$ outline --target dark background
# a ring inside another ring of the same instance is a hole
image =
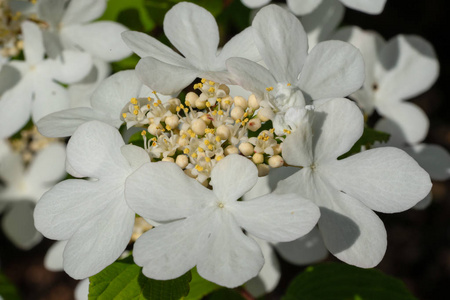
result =
[[[401,278],[418,299],[450,299],[449,284],[450,286],[450,187],[448,179],[446,182],[435,182],[433,188],[434,200],[430,207],[423,211],[412,210],[398,214],[388,215],[380,214],[388,233],[388,248],[385,256],[378,268],[390,275]],[[384,11],[381,15],[373,16],[347,9],[344,21],[346,25],[357,25],[365,29],[375,30],[388,40],[398,34],[416,34],[422,36],[433,44],[441,65],[440,76],[435,85],[427,92],[411,100],[423,108],[430,118],[431,126],[426,142],[442,145],[450,152],[450,79],[449,75],[450,67],[450,33],[446,26],[450,13],[446,6],[447,0],[388,0]],[[46,240],[30,251],[19,251],[0,233],[0,257],[1,269],[18,288],[24,299],[72,299],[74,286],[78,283],[62,272],[49,272],[43,266],[43,258],[52,241]],[[290,280],[303,269],[285,264],[282,267],[285,272],[279,287],[270,295],[269,299],[279,299]],[[331,255],[328,260],[336,260]],[[228,5],[233,1],[225,1]]]

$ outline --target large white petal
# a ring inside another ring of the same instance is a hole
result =
[[[264,263],[264,259],[260,248],[254,240],[244,234],[232,216],[232,215],[219,209],[215,209],[217,213],[213,214],[208,229],[210,234],[201,249],[201,258],[197,264],[198,273],[203,277],[208,280],[229,288],[233,288],[241,285],[258,274]]]
[[[266,65],[278,82],[291,83],[295,85],[308,53],[308,43],[306,34],[300,22],[295,16],[276,5],[271,5],[261,9],[254,18],[252,25],[255,33],[254,37],[256,45]]]
[[[28,21],[23,22],[21,27],[23,36],[24,48],[24,54],[26,62],[31,66],[40,63],[44,58],[45,49],[44,48],[42,35],[41,31],[35,23]]]
[[[208,70],[214,63],[219,42],[219,33],[216,21],[212,15],[205,9],[192,3],[182,2],[172,7],[166,14],[164,18],[164,32],[170,41],[192,64],[201,69]]]
[[[158,162],[154,163],[148,163],[142,166],[127,178],[125,194],[128,205],[142,217],[158,221],[168,221],[187,217],[196,212],[209,201],[213,201],[215,197],[212,191],[207,189],[194,179],[186,175],[175,163],[167,162]]]
[[[339,0],[345,5],[350,8],[371,14],[379,14],[383,11],[386,0]]]
[[[283,158],[287,164],[294,166],[310,166],[314,161],[312,145],[312,139],[311,128],[312,124],[304,124],[304,128],[299,128],[295,131],[288,135],[282,145],[282,152]]]
[[[331,181],[335,188],[362,202],[369,207],[374,210],[386,213],[391,213],[403,211],[412,207],[425,197],[429,192],[431,188],[431,182],[428,173],[424,170],[408,155],[403,151],[399,149],[391,147],[383,147],[362,152],[341,160],[331,163],[324,168],[323,172],[327,172],[327,178]]]
[[[106,8],[106,0],[76,0],[69,3],[62,19],[62,23],[65,25],[86,23],[94,20],[98,18],[102,15]]]
[[[450,178],[450,155],[446,149],[439,145],[429,144],[420,144],[409,147],[403,149],[416,160],[422,168],[430,174],[431,179],[436,180],[444,181]]]
[[[75,300],[88,300],[88,298],[90,282],[88,278],[86,278],[78,283],[78,284],[75,288],[74,294]]]
[[[239,225],[251,234],[268,241],[273,242],[285,242],[294,240],[308,233],[316,225],[320,215],[318,207],[308,200],[303,198],[296,194],[287,194],[283,195],[277,194],[269,194],[253,200],[238,202],[230,208],[234,217]]]
[[[74,44],[85,51],[108,62],[117,61],[126,57],[132,54],[132,52],[123,41],[121,37],[121,33],[128,29],[126,27],[118,23],[110,21],[102,21],[84,25],[77,25],[66,27],[63,29],[61,33],[71,40],[73,44]]]
[[[191,84],[198,75],[201,72],[193,67],[188,68],[183,66],[168,64],[150,57],[147,57],[140,60],[136,67],[137,76],[143,83],[159,93],[170,95],[171,94],[177,94],[182,89]]]
[[[59,24],[64,13],[65,7],[66,2],[59,0],[42,0],[37,3],[38,9],[38,13],[39,19],[44,20],[53,28],[57,28]]]
[[[58,241],[53,244],[48,250],[44,258],[44,265],[47,270],[54,271],[63,271],[63,255],[64,249],[67,245],[67,241]]]
[[[307,58],[299,79],[299,86],[306,95],[312,100],[337,97],[344,97],[349,95],[359,89],[364,84],[364,62],[362,57],[357,48],[347,43],[340,41],[326,41],[318,44],[312,49]]]
[[[227,59],[233,57],[240,57],[248,59],[252,61],[259,61],[261,58],[258,50],[254,42],[254,29],[251,27],[249,27],[244,30],[238,34],[232,37],[224,46],[221,50],[216,60],[216,68],[223,68]]]
[[[439,64],[434,50],[431,44],[423,38],[413,35],[398,35],[389,41],[381,51],[379,55],[379,62],[375,67],[376,76],[380,80],[379,85],[378,96],[379,102],[391,102],[392,99],[408,99],[420,94],[429,89],[436,80],[439,72]]]
[[[61,55],[54,60],[51,70],[54,74],[53,78],[64,83],[74,83],[79,81],[83,79],[90,71],[93,66],[92,56],[89,53],[70,50],[64,50]]]
[[[210,184],[213,188],[213,191],[219,201],[228,202],[232,202],[237,200],[241,197],[255,185],[257,181],[257,174],[258,172],[256,166],[248,159],[238,155],[229,155],[220,161],[213,169],[211,173],[211,179]]]
[[[322,0],[287,0],[287,4],[289,8],[294,14],[299,15],[304,15],[309,14],[312,12],[321,4]]]
[[[35,123],[39,121],[43,117],[55,112],[63,110],[69,108],[69,95],[66,89],[62,86],[52,81],[44,81],[40,83],[42,84],[37,84],[34,93],[34,100],[32,104],[32,118]]]

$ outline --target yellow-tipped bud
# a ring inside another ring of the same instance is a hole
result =
[[[238,106],[237,106],[233,108],[230,114],[230,115],[234,120],[241,119],[242,119],[243,116],[245,112],[244,111],[242,107]]]
[[[227,125],[220,125],[216,130],[216,135],[221,138],[219,139],[226,140],[230,137],[231,133],[231,131]]]
[[[191,127],[193,132],[198,135],[203,135],[205,134],[206,124],[202,119],[196,119],[191,123]]]
[[[180,168],[184,169],[189,164],[189,160],[187,156],[185,155],[178,155],[176,159],[176,163]]]

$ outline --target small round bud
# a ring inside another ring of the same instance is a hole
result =
[[[161,160],[163,161],[168,162],[174,162],[174,158],[170,157],[165,157]]]
[[[225,155],[238,154],[239,152],[238,148],[232,145],[229,145],[229,146],[225,148],[224,153]]]
[[[271,108],[266,107],[261,109],[260,109],[257,114],[258,118],[261,119],[262,122],[265,122],[269,120],[273,119],[274,115],[274,113]]]
[[[282,148],[281,144],[278,144],[272,147],[272,148],[274,152],[274,155],[277,155],[281,153],[282,152]]]
[[[179,120],[178,116],[176,115],[173,115],[166,117],[165,120],[166,125],[171,126],[169,127],[173,129],[176,128],[178,126]]]
[[[231,115],[231,116],[234,120],[241,119],[242,119],[243,116],[245,112],[244,111],[242,107],[238,106],[237,106],[233,108],[230,115]]]
[[[284,161],[282,157],[279,155],[275,155],[271,157],[270,157],[268,161],[269,166],[272,168],[278,168],[284,165]]]
[[[159,124],[151,123],[148,129],[148,131],[149,133],[155,136],[159,136],[161,132],[162,126]]]
[[[240,96],[235,96],[234,99],[234,103],[235,107],[239,106],[240,107],[244,110],[248,107],[246,99]]]
[[[191,106],[195,107],[196,100],[200,97],[195,93],[193,92],[188,92],[190,93],[187,93],[185,97],[185,101],[188,101],[191,105]]]
[[[253,154],[254,153],[254,149],[253,145],[247,142],[246,142],[239,144],[239,149],[242,154],[246,156],[249,156]]]
[[[178,155],[176,159],[176,163],[180,168],[184,169],[189,164],[189,160],[187,156],[185,155]]]
[[[203,135],[205,134],[206,124],[202,119],[195,119],[191,124],[191,128],[196,135]]]
[[[231,107],[231,106],[233,103],[233,98],[230,96],[225,96],[227,97],[223,97],[221,103],[221,108],[225,110],[226,110]]]
[[[187,138],[180,138],[179,140],[178,138],[177,144],[182,147],[184,147],[188,145],[189,145],[189,139]]]
[[[230,128],[226,125],[220,125],[216,130],[216,135],[220,137],[222,140],[226,140],[230,137],[231,133],[231,132]]]
[[[252,158],[252,161],[256,164],[260,164],[264,162],[264,155],[260,153],[255,153]]]
[[[268,165],[264,164],[258,164],[257,167],[258,173],[258,177],[263,177],[269,174],[270,168]]]
[[[260,102],[254,94],[251,94],[248,99],[248,105],[251,109],[256,110],[260,107]]]
[[[203,99],[199,97],[195,102],[195,106],[199,109],[204,109],[206,106],[206,100]]]
[[[203,114],[200,118],[204,121],[206,125],[209,125],[211,122],[211,118],[210,120],[209,114]]]
[[[258,118],[254,118],[250,120],[247,125],[248,129],[252,131],[256,131],[261,128],[261,120]]]
[[[223,90],[227,96],[230,92],[230,90],[228,86],[224,84],[221,84],[219,87],[219,89]]]

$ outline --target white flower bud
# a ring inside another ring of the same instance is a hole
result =
[[[192,92],[191,92],[187,93],[187,94],[185,98],[185,101],[188,101],[191,105],[193,107],[197,107],[195,106],[196,102],[196,101],[199,97],[196,93]]]
[[[221,108],[225,110],[226,110],[231,107],[231,106],[233,103],[233,98],[230,96],[225,96],[227,97],[223,97],[221,103]]]
[[[284,165],[284,161],[282,157],[279,155],[275,155],[271,157],[270,157],[268,161],[269,166],[272,168],[278,168]]]
[[[231,133],[231,132],[230,128],[226,125],[220,125],[216,130],[216,135],[220,137],[222,140],[226,140],[230,137]]]
[[[232,145],[229,145],[229,146],[225,148],[224,153],[225,155],[238,154],[239,152],[238,148]]]
[[[235,96],[234,99],[234,103],[235,107],[239,106],[240,107],[244,110],[248,107],[246,99],[240,96]]]
[[[211,123],[211,119],[209,118],[209,114],[203,114],[200,118],[204,121],[206,125],[209,125]]]
[[[179,120],[178,116],[176,115],[173,115],[166,117],[165,120],[166,125],[171,126],[169,127],[173,129],[176,128],[178,126]]]
[[[161,132],[162,127],[161,126],[160,124],[151,123],[148,129],[148,131],[149,133],[155,136],[159,136]]]
[[[196,135],[203,135],[205,134],[206,124],[202,119],[195,119],[191,124],[191,128]]]
[[[230,92],[230,90],[228,86],[224,84],[221,84],[219,87],[219,89],[223,90],[227,96]]]
[[[264,164],[259,164],[258,166],[257,164],[258,176],[259,177],[263,177],[269,174],[270,168],[268,165]]]
[[[274,113],[271,108],[267,107],[260,109],[257,114],[258,118],[261,119],[262,122],[265,122],[269,120],[273,119],[274,115]]]
[[[180,155],[178,155],[176,159],[176,163],[180,168],[184,169],[189,164],[189,160],[187,156],[182,154]]]
[[[174,162],[174,159],[171,157],[165,157],[161,160],[163,161],[168,162]]]
[[[248,101],[248,105],[251,109],[255,111],[256,110],[260,107],[260,102],[254,94],[251,94],[249,97]]]
[[[244,111],[242,107],[238,106],[237,106],[233,108],[230,114],[231,116],[234,120],[241,119],[242,119],[243,116],[245,112]]]
[[[246,156],[249,156],[253,154],[254,153],[254,149],[253,145],[247,142],[246,142],[239,144],[239,149],[242,154]]]
[[[281,153],[282,152],[282,148],[281,144],[278,144],[272,147],[272,148],[274,152],[274,155],[277,155]]]
[[[256,131],[261,128],[261,120],[258,118],[254,118],[250,120],[247,125],[248,129],[252,131]]]
[[[252,161],[256,164],[260,164],[264,162],[264,155],[260,153],[255,153],[252,158]]]
[[[195,105],[198,109],[204,109],[206,106],[206,100],[199,97],[197,100],[196,98]]]
[[[178,138],[177,144],[182,147],[184,147],[188,145],[189,145],[189,139],[187,138],[180,138],[179,140]]]

